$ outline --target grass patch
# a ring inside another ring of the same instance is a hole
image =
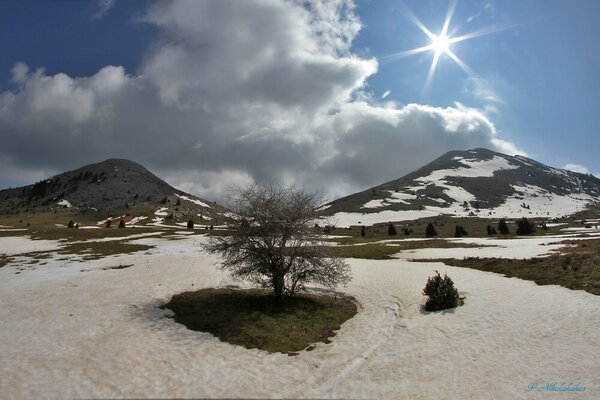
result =
[[[477,244],[463,243],[459,243],[446,240],[433,239],[435,240],[411,241],[395,240],[391,242],[381,243],[374,243],[367,241],[367,244],[361,245],[344,245],[332,247],[329,250],[333,255],[345,258],[382,259],[393,259],[392,255],[407,250],[412,250],[424,248],[468,248],[493,247],[495,246]],[[348,243],[348,239],[342,239],[342,243]],[[360,243],[355,241],[350,241],[354,243]]]
[[[271,291],[254,289],[248,290],[222,289],[203,289],[198,291],[181,293],[175,296],[164,306],[175,313],[174,320],[192,330],[208,332],[226,342],[249,348],[256,348],[272,352],[292,353],[300,351],[317,342],[329,342],[328,338],[334,336],[341,324],[355,315],[357,311],[356,304],[350,300],[310,294],[292,297],[286,297],[280,302],[275,301]]]
[[[73,255],[79,255],[83,257],[83,260],[94,260],[113,255],[132,253],[147,250],[153,248],[153,246],[114,241],[110,241],[106,242],[98,242],[76,243],[69,244],[62,248],[56,251],[58,254]]]
[[[123,237],[136,234],[151,232],[156,232],[156,230],[149,228],[142,228],[138,227],[134,228],[129,227],[125,229],[120,229],[116,228],[112,229],[103,228],[97,229],[72,229],[56,227],[37,229],[32,229],[29,233],[34,240],[40,239],[49,240],[66,240],[81,241],[93,239],[98,239],[110,237]]]
[[[398,253],[400,250],[398,246],[387,246],[383,244],[368,244],[364,245],[358,245],[342,246],[330,247],[329,251],[331,255],[344,258],[355,258],[379,260],[392,259],[391,255]]]
[[[515,277],[536,282],[539,285],[558,285],[575,290],[583,290],[596,295],[600,295],[600,240],[573,241],[571,247],[565,249],[559,254],[555,254],[548,257],[516,260],[512,259],[490,258],[445,259],[427,260],[414,260],[427,262],[438,261],[448,265],[475,269],[503,274],[508,277]]]

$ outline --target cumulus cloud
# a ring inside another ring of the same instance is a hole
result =
[[[129,158],[144,164],[178,188],[212,199],[222,200],[228,185],[253,182],[297,184],[319,192],[330,199],[402,176],[449,150],[486,147],[513,154],[522,153],[514,144],[502,140],[485,111],[460,104],[442,108],[416,104],[399,106],[391,101],[382,105],[374,101],[365,82],[377,72],[378,62],[352,54],[351,45],[361,26],[350,0],[313,1],[309,2],[248,0],[240,1],[215,0],[211,1],[158,1],[149,8],[142,19],[160,30],[159,39],[149,48],[137,74],[131,76],[120,66],[107,66],[89,77],[71,77],[65,74],[47,75],[43,69],[32,71],[23,63],[14,64],[12,80],[16,89],[0,94],[0,129],[3,145],[0,149],[0,170],[4,160],[35,170],[62,170],[111,157]],[[0,175],[0,183],[8,181]]]
[[[564,169],[579,173],[585,174],[589,174],[589,170],[585,166],[579,165],[581,164],[568,163],[562,168]]]

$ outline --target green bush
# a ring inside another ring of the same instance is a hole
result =
[[[428,278],[426,285],[423,291],[423,294],[429,297],[425,305],[425,309],[428,311],[437,311],[456,307],[463,304],[451,278],[445,274],[443,278],[437,270],[435,275]]]

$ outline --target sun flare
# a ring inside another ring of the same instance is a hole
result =
[[[432,40],[432,46],[435,52],[439,54],[440,53],[444,53],[448,51],[450,42],[448,37],[444,35],[438,35],[440,36],[435,36]]]
[[[450,49],[450,45],[472,39],[481,36],[507,29],[510,26],[502,27],[493,27],[457,36],[449,31],[450,25],[457,4],[457,0],[450,0],[448,8],[441,32],[437,36],[422,23],[402,1],[399,3],[405,14],[431,41],[428,45],[388,55],[383,58],[389,59],[396,59],[411,56],[428,51],[433,53],[432,61],[429,70],[423,91],[424,94],[428,91],[433,79],[438,64],[442,55],[446,55],[471,77],[476,76],[475,72],[467,65]]]

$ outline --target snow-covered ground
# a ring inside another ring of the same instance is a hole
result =
[[[183,195],[176,194],[174,195],[182,199],[193,203],[202,207],[209,208],[211,208],[211,206],[199,200],[191,198],[191,197]]]
[[[488,257],[518,259],[546,256],[559,249],[567,245],[559,242],[566,239],[573,240],[581,240],[598,238],[599,236],[578,237],[558,236],[550,235],[539,237],[535,236],[516,239],[480,238],[467,238],[447,239],[457,244],[479,245],[488,247],[465,247],[443,248],[425,248],[413,250],[407,250],[397,255],[398,258],[410,260],[447,258],[462,259],[466,257]]]
[[[71,208],[72,206],[72,205],[68,200],[64,199],[63,199],[59,201],[58,200],[57,205],[62,206],[67,208]]]
[[[355,297],[360,304],[358,315],[345,323],[330,344],[318,344],[315,349],[294,357],[247,349],[221,342],[210,334],[190,331],[168,317],[171,312],[158,308],[174,294],[199,288],[241,284],[215,268],[216,258],[201,253],[202,236],[178,235],[180,240],[145,237],[133,241],[158,246],[148,252],[117,256],[82,263],[61,259],[45,260],[46,266],[33,266],[17,275],[10,264],[0,270],[0,392],[4,398],[141,397],[171,397],[382,398],[409,399],[454,398],[458,399],[570,398],[600,398],[600,312],[600,296],[553,286],[538,286],[534,283],[486,272],[404,260],[349,260],[355,279],[342,291]],[[465,305],[447,312],[425,313],[420,306],[425,302],[420,290],[434,270],[449,274],[466,300]],[[528,385],[564,382],[586,387],[580,394],[527,392]],[[21,242],[20,246],[41,247],[40,241]],[[106,267],[132,264],[129,268],[111,270]]]

